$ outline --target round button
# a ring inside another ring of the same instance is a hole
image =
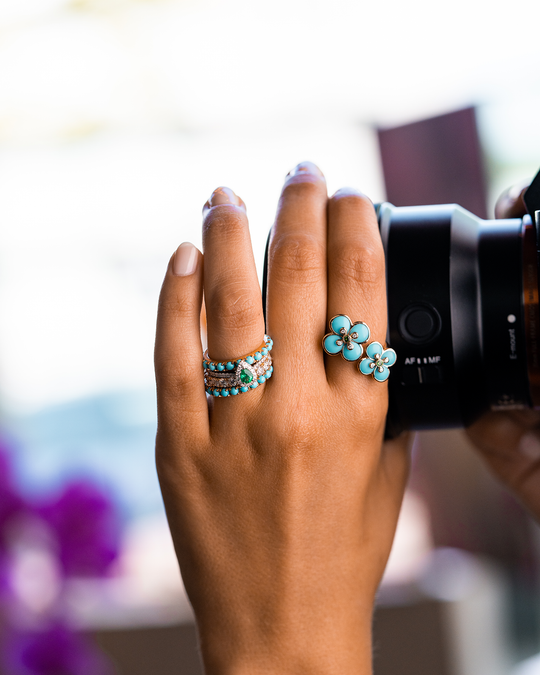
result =
[[[432,315],[426,309],[417,309],[407,315],[405,323],[406,327],[408,333],[417,338],[424,338],[430,335],[433,330],[434,322]]]
[[[441,324],[440,315],[434,307],[426,304],[415,304],[409,306],[402,311],[400,315],[398,324],[400,333],[407,342],[414,344],[422,344],[431,341],[439,332]]]

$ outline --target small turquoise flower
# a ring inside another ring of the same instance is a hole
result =
[[[359,371],[366,375],[372,374],[374,379],[380,382],[386,381],[390,373],[388,368],[395,364],[397,357],[396,352],[390,348],[384,349],[380,343],[376,342],[372,342],[366,349],[366,357],[361,360],[358,365]]]
[[[344,315],[337,315],[330,320],[330,327],[333,332],[324,336],[323,341],[323,348],[326,353],[330,355],[335,355],[340,353],[345,360],[350,361],[356,361],[362,356],[363,348],[360,343],[366,342],[370,336],[370,332],[368,326],[363,322],[357,322],[353,324],[348,316]]]

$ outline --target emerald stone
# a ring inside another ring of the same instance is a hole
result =
[[[242,384],[248,384],[252,382],[253,378],[253,374],[246,368],[242,369],[242,370],[240,374],[240,380]]]

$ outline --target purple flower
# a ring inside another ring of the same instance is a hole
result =
[[[41,631],[9,632],[5,637],[3,655],[4,666],[9,675],[110,675],[113,671],[109,662],[96,648],[88,638],[68,630],[65,626],[58,624]]]
[[[4,558],[9,541],[10,535],[10,525],[14,522],[16,518],[28,511],[28,505],[19,493],[13,482],[10,454],[5,445],[0,440],[0,558]]]
[[[58,555],[65,576],[101,576],[106,574],[111,564],[117,557],[119,552],[121,524],[117,508],[109,494],[90,481],[80,480],[68,484],[57,498],[39,508],[39,513],[56,535],[58,544]]]

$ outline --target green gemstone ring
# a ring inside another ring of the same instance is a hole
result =
[[[207,394],[217,397],[235,396],[255,388],[265,383],[271,376],[273,372],[272,359],[270,353],[273,346],[273,342],[269,335],[265,335],[263,344],[254,352],[240,358],[218,362],[210,359],[206,350],[203,356],[203,365],[205,388]]]

